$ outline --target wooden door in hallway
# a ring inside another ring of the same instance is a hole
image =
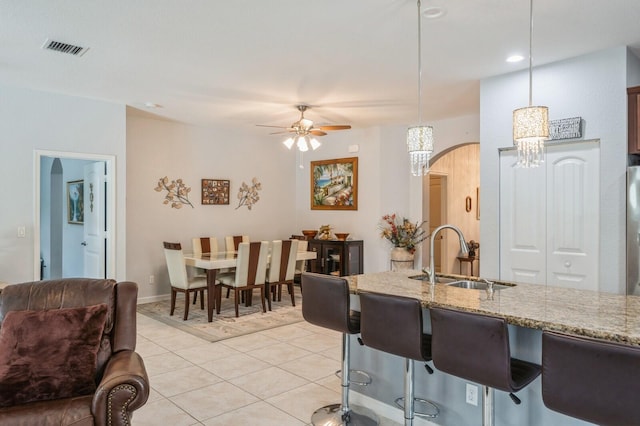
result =
[[[447,176],[430,172],[429,177],[429,233],[432,234],[435,229],[446,222],[447,190]],[[438,240],[434,242],[434,261],[435,271],[439,273],[446,269],[446,265],[443,264],[444,260],[442,256],[446,233],[440,233],[437,237]]]

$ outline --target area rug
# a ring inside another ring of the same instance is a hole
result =
[[[303,321],[301,310],[302,300],[298,286],[295,292],[296,306],[293,307],[285,288],[280,302],[272,302],[272,311],[262,312],[262,307],[258,293],[254,294],[252,306],[247,307],[241,303],[239,307],[239,318],[235,317],[233,295],[228,299],[223,295],[220,314],[216,314],[214,309],[213,319],[211,323],[207,322],[206,305],[204,310],[200,310],[200,300],[194,305],[190,304],[188,319],[184,322],[184,300],[178,295],[174,315],[170,317],[170,300],[138,305],[137,311],[141,314],[190,334],[208,341],[213,342],[299,322]]]

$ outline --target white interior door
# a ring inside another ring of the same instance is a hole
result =
[[[516,151],[502,151],[500,157],[500,279],[585,289],[597,289],[599,265],[599,144],[592,142],[555,145],[547,147],[546,160],[542,167],[530,169],[515,169]]]
[[[106,227],[106,207],[105,199],[106,189],[105,166],[105,162],[95,162],[85,166],[84,171],[84,238],[83,242],[84,248],[84,276],[92,278],[105,278],[106,252],[106,240],[107,236]]]
[[[546,271],[545,266],[546,258],[546,230],[545,167],[523,169],[515,167],[517,156],[515,150],[501,151],[500,158],[500,279],[528,283],[544,283]]]
[[[599,258],[599,143],[581,143],[564,146],[562,150],[548,150],[547,159],[547,282],[552,285],[575,288],[598,290]]]

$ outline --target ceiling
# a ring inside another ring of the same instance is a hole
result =
[[[417,118],[417,6],[414,0],[125,0],[96,1],[62,0],[1,0],[0,5],[0,83],[116,102],[173,120],[200,125],[253,126],[257,124],[289,125],[299,117],[294,105],[304,103],[313,106],[306,116],[321,124],[352,124],[354,128],[376,125],[415,124]],[[479,79],[527,68],[527,60],[513,65],[504,60],[512,53],[528,54],[529,1],[525,0],[422,0],[423,8],[437,6],[447,10],[443,18],[422,20],[423,82],[423,116],[429,121],[479,112]],[[534,0],[533,64],[543,64],[611,47],[628,45],[640,53],[640,0]],[[46,38],[90,48],[81,57],[40,49]],[[160,108],[147,108],[146,103],[159,104]]]

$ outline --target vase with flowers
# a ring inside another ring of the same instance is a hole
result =
[[[413,222],[405,217],[400,218],[395,214],[388,214],[383,216],[379,227],[381,231],[381,237],[386,239],[393,244],[393,248],[391,252],[391,260],[392,270],[405,269],[412,269],[416,248],[416,246],[426,239],[428,235],[422,227],[423,223]]]

